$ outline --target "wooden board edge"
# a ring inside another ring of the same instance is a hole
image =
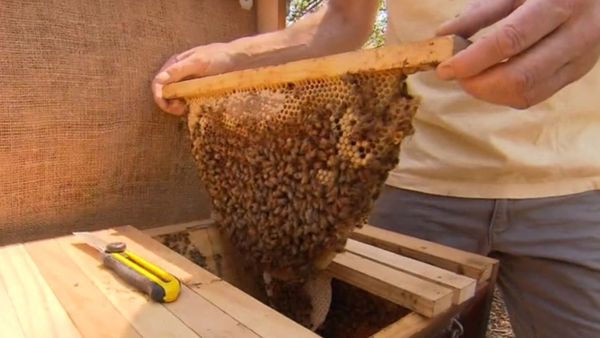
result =
[[[318,335],[290,319],[230,284],[224,281],[220,281],[214,283],[202,285],[200,284],[191,286],[192,290],[213,304],[251,330],[263,338],[294,337],[319,338]]]
[[[258,33],[265,33],[280,30],[285,28],[286,24],[287,7],[286,0],[257,0],[256,10],[257,30]]]
[[[427,338],[434,335],[435,331],[443,328],[444,323],[448,323],[455,315],[468,308],[470,302],[464,302],[460,304],[452,306],[449,310],[433,318],[428,318],[415,312],[412,312],[374,334],[370,338]],[[491,284],[488,280],[477,285],[476,295],[486,290]]]
[[[0,247],[0,256],[2,263],[0,267],[0,277],[3,281],[6,292],[13,303],[13,307],[26,337],[32,336],[65,337],[82,337],[81,333],[61,304],[59,299],[43,277],[37,266],[26,250],[23,244],[15,244],[7,246]],[[34,284],[36,288],[25,288],[24,283]],[[33,308],[29,306],[32,300],[37,304]],[[20,297],[14,291],[21,291]],[[20,307],[16,302],[22,303]],[[22,308],[27,305],[27,310]]]
[[[73,236],[68,236],[55,239],[61,247],[72,260],[89,278],[109,301],[131,324],[142,337],[157,337],[167,333],[173,336],[191,338],[198,338],[197,334],[180,319],[161,304],[150,300],[148,296],[138,290],[102,264],[102,259],[96,250],[86,246]]]
[[[433,317],[445,311],[452,306],[453,290],[433,283],[348,252],[345,252],[337,255],[327,269],[333,277],[355,286],[366,291],[428,317]],[[402,281],[402,286],[392,284]],[[369,270],[368,274],[363,270]]]
[[[422,70],[430,70],[434,68],[440,63],[448,59],[468,43],[463,43],[464,39],[450,35],[430,39],[423,41],[410,42],[398,45],[387,46],[374,49],[365,49],[316,58],[290,62],[279,65],[242,70],[169,84],[164,87],[163,94],[166,99],[188,98],[248,88],[261,88],[289,82],[297,82],[339,76],[349,73],[395,69],[403,69],[407,75]]]
[[[236,337],[245,338],[262,338],[248,327],[234,318],[217,306],[197,293],[190,287],[183,285],[181,289],[181,294],[178,300],[164,305],[170,312],[201,337],[212,338]],[[201,311],[201,316],[197,313]]]
[[[476,279],[480,282],[489,280],[492,276],[493,272],[499,264],[498,260],[428,241],[408,236],[395,232],[369,225],[364,225],[360,228],[356,229],[349,238],[409,257],[413,258],[426,263]]]
[[[7,335],[7,337],[16,338],[26,338],[25,333],[18,318],[18,315],[11,299],[5,286],[1,275],[0,276],[0,308],[2,312],[0,316],[0,327],[2,330],[3,334]]]
[[[471,298],[475,293],[477,281],[475,279],[435,266],[376,247],[369,244],[350,239],[346,243],[346,251],[378,263],[414,276],[448,288],[453,290],[453,304],[459,304]]]
[[[410,313],[399,320],[371,336],[373,338],[405,338],[430,337],[429,334],[434,335],[434,331],[442,326],[445,322],[450,320],[452,316],[458,312],[457,310],[451,309],[445,313],[432,318],[428,318],[415,312]]]
[[[131,324],[97,286],[91,279],[70,257],[60,245],[57,239],[52,238],[24,243],[24,247],[37,267],[42,276],[54,293],[73,322],[84,337],[103,337],[102,329],[110,327],[114,330],[118,330],[120,338],[138,338],[142,337]]]
[[[199,229],[206,228],[211,226],[215,223],[213,219],[205,219],[201,220],[193,221],[188,222],[168,225],[151,228],[140,230],[151,237],[155,237],[163,235],[166,235],[188,230]]]
[[[126,242],[134,253],[137,249],[139,255],[151,260],[156,260],[156,263],[179,278],[184,284],[209,284],[213,282],[222,280],[218,277],[157,241],[138,229],[132,226],[123,226],[110,229],[102,230],[95,233],[106,241],[110,241],[126,239]]]

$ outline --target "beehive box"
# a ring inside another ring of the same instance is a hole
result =
[[[466,319],[465,325],[470,334],[466,337],[476,337],[485,330],[486,304],[495,281],[498,263],[492,259],[366,225],[353,232],[343,252],[336,256],[325,272],[332,277],[333,294],[331,307],[324,324],[315,332],[325,338],[397,337],[434,337],[444,331],[450,324],[452,318],[460,314]],[[269,304],[262,288],[260,278],[251,267],[247,266],[227,237],[223,236],[211,220],[148,229],[146,233],[265,304]]]
[[[475,307],[478,298],[486,298],[494,281],[497,263],[493,260],[367,226],[355,232],[345,252],[337,257],[326,272],[333,277],[334,293],[330,311],[323,328],[314,333],[261,302],[260,288],[227,241],[209,221],[182,224],[142,231],[130,226],[118,227],[95,232],[96,236],[107,242],[124,241],[132,251],[176,275],[183,283],[181,294],[175,302],[162,304],[153,302],[101,264],[103,259],[96,251],[73,236],[58,237],[0,247],[0,304],[2,309],[0,337],[18,338],[23,337],[117,337],[121,338],[160,337],[219,338],[230,337],[274,338],[287,337],[434,337],[450,324],[450,318],[460,313],[468,319],[469,308],[473,308],[478,317],[485,317],[485,307]],[[466,337],[484,337],[470,333],[484,322],[466,320]],[[159,238],[179,251],[187,250],[189,260],[162,245],[151,237]],[[434,288],[441,292],[432,298]]]

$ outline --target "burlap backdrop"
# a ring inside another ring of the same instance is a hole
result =
[[[228,40],[255,32],[254,13],[241,9],[238,0],[0,0],[0,243],[49,236],[74,230],[129,224],[143,227],[187,221],[208,216],[208,203],[194,168],[184,122],[159,112],[153,103],[149,89],[151,78],[167,57],[174,53],[204,43]]]

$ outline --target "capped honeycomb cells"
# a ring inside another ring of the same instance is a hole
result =
[[[407,93],[404,76],[401,71],[381,71],[290,83],[267,87],[224,92],[187,99],[191,110],[188,119],[194,154],[201,178],[210,196],[219,227],[227,233],[236,247],[265,271],[278,275],[305,275],[315,268],[315,261],[334,250],[341,250],[350,232],[367,217],[390,170],[397,166],[401,140],[413,132],[411,122],[419,102]]]

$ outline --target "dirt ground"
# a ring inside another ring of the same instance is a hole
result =
[[[494,301],[492,305],[490,320],[488,328],[487,338],[514,338],[515,336],[513,332],[507,312],[503,301],[502,296],[498,289],[496,289],[494,295]]]

